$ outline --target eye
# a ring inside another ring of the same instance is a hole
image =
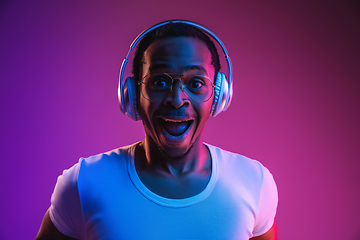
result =
[[[200,90],[205,84],[205,83],[202,79],[198,77],[195,77],[191,79],[187,85],[189,85],[187,86],[194,90]]]
[[[148,87],[153,90],[161,90],[168,89],[170,86],[169,80],[166,77],[162,76],[155,76],[151,78],[147,84]]]
[[[152,84],[156,87],[167,87],[168,85],[166,81],[164,80],[157,79],[159,80],[155,80]]]

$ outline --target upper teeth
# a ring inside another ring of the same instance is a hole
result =
[[[172,122],[184,122],[187,120],[182,120],[168,119],[164,119],[165,121]]]

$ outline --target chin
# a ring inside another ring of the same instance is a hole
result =
[[[192,143],[190,138],[189,141],[184,141],[180,142],[174,141],[168,141],[168,139],[163,137],[161,137],[160,140],[159,147],[163,153],[167,156],[172,157],[181,157],[187,155],[189,151],[192,147]]]
[[[162,154],[164,154],[167,158],[176,159],[181,159],[185,157],[189,154],[190,150],[192,147],[192,145],[189,145],[184,148],[174,147],[167,147],[169,146],[163,147],[165,146],[160,147]]]

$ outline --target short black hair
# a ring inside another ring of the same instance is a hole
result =
[[[210,37],[201,30],[191,25],[184,23],[178,23],[169,23],[162,26],[153,30],[148,33],[142,38],[138,44],[134,57],[133,62],[133,69],[132,73],[136,81],[140,81],[140,68],[142,65],[143,54],[152,43],[158,40],[173,37],[193,37],[198,39],[205,43],[207,47],[211,53],[211,63],[215,69],[214,82],[216,79],[217,74],[221,67],[220,63],[219,56],[217,49]]]

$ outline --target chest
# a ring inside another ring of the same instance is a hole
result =
[[[83,210],[85,214],[86,233],[89,239],[102,239],[103,235],[109,237],[108,239],[244,239],[249,239],[254,225],[254,210],[249,202],[240,195],[224,186],[221,181],[217,183],[209,194],[203,201],[183,207],[169,207],[164,205],[169,201],[162,203],[158,203],[152,199],[154,196],[144,193],[138,191],[131,182],[121,181],[113,181],[113,185],[105,185],[85,184],[92,187],[85,192],[85,188],[80,194]],[[181,203],[191,199],[178,199]],[[176,204],[174,199],[171,204]]]

